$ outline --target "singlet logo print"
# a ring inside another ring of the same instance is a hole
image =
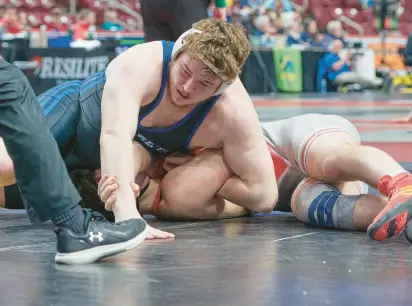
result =
[[[149,140],[144,136],[140,134],[137,134],[137,138],[142,142],[148,147],[152,149],[161,154],[166,154],[170,152],[168,150]]]

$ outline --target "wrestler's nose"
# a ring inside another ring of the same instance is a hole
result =
[[[194,92],[195,88],[195,81],[191,78],[187,80],[183,86],[184,94],[189,94],[193,92]]]

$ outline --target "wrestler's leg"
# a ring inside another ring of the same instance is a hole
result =
[[[375,148],[365,146],[361,146],[360,136],[355,126],[343,117],[332,115],[306,114],[281,121],[262,123],[262,127],[273,141],[276,151],[285,156],[305,173],[312,177],[325,182],[332,183],[351,181],[361,181],[375,187],[382,176],[386,174],[395,175],[406,171],[387,154]]]
[[[168,205],[163,200],[157,208],[153,208],[153,206],[159,185],[152,180],[147,190],[142,197],[139,198],[140,202],[140,214],[154,214],[158,219],[165,220],[181,221],[214,220],[233,218],[235,218],[249,215],[249,212],[244,208],[228,201],[219,202],[215,201],[217,205],[213,208],[213,203],[207,203],[207,205],[198,205],[193,210],[192,206],[182,205]]]
[[[388,202],[387,198],[382,196],[369,194],[360,194],[359,185],[354,182],[347,182],[333,186],[316,180],[311,178],[307,178],[299,184],[293,194],[291,204],[291,208],[298,220],[315,227],[337,229],[354,230],[365,231],[379,213]]]
[[[325,182],[334,183],[346,181],[363,181],[379,189],[382,194],[389,196],[388,205],[378,214],[368,230],[368,235],[373,239],[382,240],[396,235],[404,229],[408,218],[408,211],[412,206],[412,176],[391,157],[378,149],[361,145],[359,133],[351,123],[342,117],[329,115],[309,114],[298,116],[284,121],[282,128],[278,129],[279,142],[290,159],[295,161],[301,169],[312,177]],[[265,129],[270,131],[271,127],[269,123]],[[282,129],[287,132],[279,132]]]
[[[162,219],[170,219],[183,218],[190,220],[225,218],[229,215],[238,215],[243,214],[244,209],[234,206],[230,206],[225,200],[218,196],[218,191],[232,174],[224,161],[222,150],[205,150],[194,157],[191,161],[172,170],[166,174],[161,183],[156,197],[153,204],[153,211],[154,215]],[[229,211],[226,215],[228,208],[229,206]]]

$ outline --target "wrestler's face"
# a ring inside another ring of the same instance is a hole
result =
[[[214,95],[221,83],[220,79],[207,73],[206,66],[203,62],[194,60],[187,55],[182,53],[171,63],[169,81],[169,87],[172,103],[178,106],[185,106],[205,101]]]

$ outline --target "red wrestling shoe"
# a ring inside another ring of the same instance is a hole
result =
[[[408,215],[411,210],[412,213],[412,175],[409,173],[403,173],[393,177],[385,176],[378,182],[378,188],[381,193],[388,196],[389,202],[379,214],[375,218],[368,228],[367,233],[370,238],[376,240],[384,240],[396,235],[397,235],[404,230],[408,221]]]

